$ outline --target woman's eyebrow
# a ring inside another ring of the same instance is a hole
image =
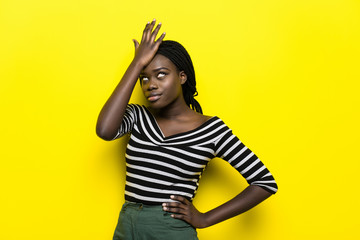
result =
[[[165,69],[166,70],[170,70],[168,68],[164,67],[158,67],[160,68],[153,69],[152,72],[157,72],[157,71]]]
[[[150,70],[153,72],[156,72],[164,69],[169,71],[171,70],[165,67],[160,67],[158,68]],[[143,71],[139,74],[142,75],[146,75],[146,72]]]

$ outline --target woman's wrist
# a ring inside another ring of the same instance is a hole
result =
[[[215,219],[212,216],[212,211],[207,211],[209,212],[203,213],[204,218],[203,216],[203,227],[201,228],[206,228],[211,226],[217,223],[218,222],[215,222],[211,221]]]
[[[140,61],[140,60],[135,57],[134,58],[130,64],[129,68],[130,67],[135,69],[132,70],[138,71],[140,73],[146,65]]]

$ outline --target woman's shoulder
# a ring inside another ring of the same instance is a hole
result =
[[[223,121],[222,119],[217,116],[204,115],[199,113],[196,113],[199,115],[192,120],[193,123],[196,123],[197,126],[212,126],[212,128],[221,129],[227,129],[228,127]]]
[[[199,114],[202,115],[199,119],[200,119],[201,123],[201,124],[206,125],[210,125],[214,128],[221,132],[228,132],[229,130],[232,131],[229,127],[219,116],[216,115],[212,116]]]
[[[216,116],[202,115],[202,118],[204,122],[205,122],[215,117]]]
[[[196,112],[195,113],[192,117],[192,120],[202,124],[208,121],[214,117],[215,116],[204,115],[200,113]]]
[[[127,105],[127,109],[131,110],[132,111],[141,113],[142,112],[149,112],[149,109],[144,105],[136,103],[128,103]]]

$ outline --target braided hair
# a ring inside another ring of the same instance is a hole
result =
[[[195,73],[191,58],[185,48],[179,43],[175,41],[167,40],[161,43],[156,54],[160,54],[166,57],[176,66],[179,71],[184,71],[187,77],[187,81],[182,85],[183,96],[186,103],[189,107],[197,112],[202,113],[202,109],[199,103],[193,98],[198,95],[196,88]]]

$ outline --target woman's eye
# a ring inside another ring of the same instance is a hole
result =
[[[143,76],[139,78],[141,79],[140,80],[143,82],[144,81],[148,81],[148,77]]]
[[[158,73],[158,78],[163,78],[166,74],[162,72]]]

